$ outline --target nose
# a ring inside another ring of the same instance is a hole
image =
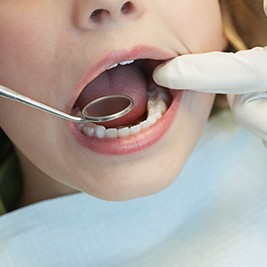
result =
[[[124,1],[126,0],[76,0],[74,8],[74,21],[76,25],[80,28],[87,30],[93,29],[100,26],[110,23],[118,22],[124,19],[130,18],[135,19],[141,16],[143,12],[143,8],[140,0]]]

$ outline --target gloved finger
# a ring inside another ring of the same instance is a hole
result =
[[[267,95],[266,91],[261,93],[254,93],[243,95],[229,95],[227,96],[230,107],[235,117],[236,121],[260,137],[266,142],[267,140]]]
[[[267,17],[267,0],[264,0],[264,10]]]
[[[254,92],[267,91],[267,48],[257,47],[253,49],[234,53],[213,52],[202,54],[194,54],[181,56],[171,60],[157,67],[154,72],[153,77],[157,84],[173,89],[187,89],[210,93],[235,94],[242,94]]]

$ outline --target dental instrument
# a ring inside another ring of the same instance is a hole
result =
[[[27,97],[11,89],[4,86],[0,85],[0,97],[1,97],[17,102],[21,103],[34,108],[48,113],[57,117],[77,123],[94,122],[98,123],[103,122],[111,121],[121,117],[127,114],[133,108],[134,104],[133,100],[131,97],[124,95],[112,95],[100,97],[90,102],[84,106],[81,112],[81,117],[71,115],[57,109],[49,106]]]

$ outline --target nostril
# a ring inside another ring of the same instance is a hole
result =
[[[126,14],[130,13],[134,10],[134,6],[130,1],[126,1],[128,2],[125,2],[121,8],[121,12],[124,14]]]
[[[128,2],[124,2],[120,9],[115,9],[117,10],[110,8],[111,9],[107,8],[108,9],[103,8],[95,9],[90,15],[90,20],[94,22],[95,23],[99,23],[103,22],[106,18],[113,16],[117,16],[119,13],[125,15],[132,13],[134,10],[135,12],[135,7],[133,3],[130,1],[126,1]]]
[[[90,19],[94,22],[101,22],[104,16],[111,14],[109,13],[110,12],[104,9],[98,9],[94,10],[91,14]]]

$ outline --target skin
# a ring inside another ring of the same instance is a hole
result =
[[[115,50],[134,47],[139,44],[158,47],[171,57],[183,54],[223,50],[225,42],[222,30],[219,2],[215,0],[169,0],[165,1],[159,0],[142,0],[130,1],[131,9],[124,13],[120,11],[125,1],[120,0],[112,1],[45,0],[0,0],[0,84],[10,87],[28,96],[68,112],[74,97],[74,91],[86,72],[91,71],[94,65],[107,54]],[[80,145],[74,137],[67,122],[13,102],[0,99],[0,125],[16,146],[25,176],[25,186],[23,205],[44,199],[75,192],[75,190],[84,191],[97,197],[109,200],[125,200],[155,193],[167,187],[178,175],[195,145],[209,114],[215,95],[192,92],[185,92],[179,108],[171,127],[161,140],[149,148],[129,155],[119,156],[98,154]],[[91,14],[98,9],[104,9],[110,13],[105,12],[99,17],[92,19]]]

